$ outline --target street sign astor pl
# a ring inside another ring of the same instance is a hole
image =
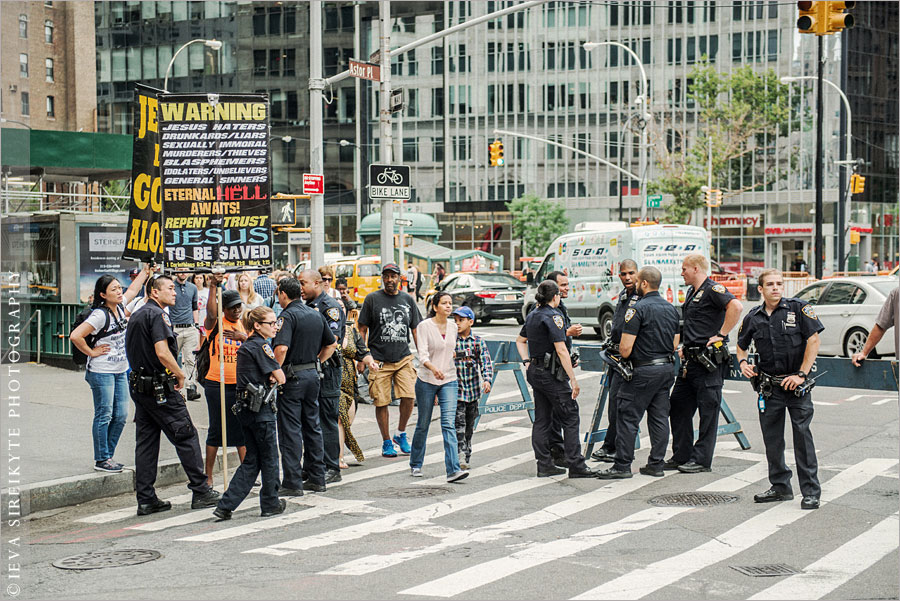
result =
[[[409,200],[411,196],[410,171],[409,166],[399,165],[370,164],[369,169],[369,198],[373,200]]]
[[[324,175],[304,173],[302,177],[303,181],[303,194],[324,194]]]
[[[355,60],[351,59],[349,62],[349,69],[350,76],[363,79],[380,82],[381,80],[380,65]]]

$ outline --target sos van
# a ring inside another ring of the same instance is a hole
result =
[[[694,226],[659,224],[643,225],[620,222],[587,222],[576,225],[574,232],[560,236],[549,247],[531,285],[526,292],[523,307],[523,317],[533,308],[536,286],[552,271],[562,271],[568,274],[570,289],[565,305],[572,321],[592,328],[604,340],[610,335],[613,314],[622,286],[618,277],[619,265],[625,259],[633,259],[639,267],[653,266],[659,269],[662,275],[660,294],[673,305],[680,306],[683,302],[688,288],[681,279],[681,267],[684,257],[690,254],[701,254],[709,259],[709,246],[707,230]]]

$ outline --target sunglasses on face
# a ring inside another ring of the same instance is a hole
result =
[[[329,277],[324,277],[323,280],[328,282],[333,281],[333,278]]]

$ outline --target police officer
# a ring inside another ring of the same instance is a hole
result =
[[[555,466],[550,451],[550,431],[552,427],[552,417],[555,412],[563,430],[565,451],[569,478],[593,478],[597,474],[588,468],[580,451],[579,434],[579,408],[576,400],[580,391],[571,362],[569,351],[565,344],[565,323],[562,315],[557,308],[561,299],[558,285],[549,279],[539,284],[535,297],[538,306],[528,315],[516,341],[519,353],[527,367],[527,380],[532,386],[534,397],[534,421],[532,433],[532,444],[537,462],[537,477],[546,477],[565,473],[565,469]]]
[[[164,433],[175,447],[182,466],[189,479],[188,488],[193,491],[191,509],[196,509],[214,506],[221,495],[208,484],[204,472],[197,431],[193,425],[180,390],[184,387],[185,374],[179,367],[175,358],[177,352],[176,337],[170,320],[164,308],[175,304],[175,284],[169,276],[159,275],[149,285],[148,302],[130,318],[126,332],[126,354],[132,371],[129,380],[129,388],[135,404],[135,485],[138,504],[137,515],[146,515],[171,509],[171,503],[157,498],[154,487],[159,453],[160,432]]]
[[[632,478],[631,464],[634,458],[634,443],[640,421],[646,411],[651,447],[647,465],[640,468],[640,474],[658,477],[664,476],[663,467],[669,434],[668,416],[669,408],[669,390],[674,379],[674,356],[679,319],[676,309],[658,293],[662,277],[658,268],[648,266],[641,269],[637,276],[636,289],[641,298],[633,307],[626,310],[623,330],[619,344],[619,352],[623,358],[630,361],[634,370],[631,380],[621,382],[618,393],[616,456],[614,466],[597,474],[600,479]]]
[[[547,275],[547,279],[556,282],[559,288],[561,300],[557,309],[563,315],[566,345],[571,357],[572,345],[572,339],[581,335],[583,330],[581,325],[572,323],[563,299],[567,298],[569,293],[569,278],[563,271],[553,271]],[[567,467],[563,437],[563,428],[556,415],[553,413],[550,437],[550,450],[555,464],[559,467]],[[573,359],[573,368],[576,365]]]
[[[325,479],[326,484],[341,481],[340,463],[339,408],[342,371],[341,353],[336,352],[322,365],[323,377],[321,381],[318,399],[322,434],[324,443]],[[342,342],[345,332],[345,317],[341,302],[330,296],[324,291],[322,277],[319,271],[310,269],[300,273],[299,278],[303,297],[308,306],[320,312],[337,340]]]
[[[337,347],[336,339],[321,314],[305,305],[301,298],[301,284],[294,277],[281,279],[277,288],[279,302],[284,309],[276,324],[278,331],[273,341],[275,357],[284,368],[286,380],[277,416],[279,445],[281,451],[283,476],[281,496],[301,496],[304,490],[325,492],[325,474],[323,441],[317,400],[320,386],[319,363],[326,361],[334,352]],[[301,459],[309,478],[303,483],[301,471]]]
[[[249,494],[258,476],[262,474],[262,484],[259,495],[262,518],[280,514],[285,510],[286,502],[278,497],[279,481],[279,466],[276,433],[276,408],[271,386],[285,383],[284,374],[267,339],[275,336],[277,322],[274,311],[267,307],[257,307],[244,313],[242,320],[244,328],[250,335],[237,351],[236,364],[236,402],[228,409],[235,413],[241,425],[246,445],[246,453],[242,462],[234,474],[225,493],[218,503],[214,515],[221,520],[230,519],[232,513]]]
[[[753,497],[758,504],[793,499],[791,483],[792,472],[785,463],[784,418],[787,409],[793,431],[794,451],[802,498],[801,509],[815,509],[819,507],[821,490],[817,475],[817,460],[810,425],[814,412],[807,375],[813,366],[820,343],[818,333],[825,329],[810,304],[795,298],[782,298],[784,286],[782,272],[769,268],[760,274],[758,280],[764,303],[752,309],[744,319],[738,334],[737,355],[743,376],[757,379],[755,385],[759,390],[759,417],[768,462],[770,489]],[[751,342],[755,342],[758,360],[755,366],[748,363],[748,349]]]
[[[624,288],[619,294],[616,308],[612,318],[612,326],[607,347],[607,353],[619,355],[619,345],[624,327],[626,310],[633,308],[640,298],[636,288],[637,265],[632,259],[624,259],[619,266],[619,278]],[[623,382],[622,376],[615,370],[609,370],[610,374],[607,379],[609,386],[607,401],[608,426],[602,446],[592,454],[591,458],[597,461],[614,462],[616,445],[617,394]]]
[[[682,276],[686,285],[691,286],[682,305],[683,322],[679,355],[683,361],[681,374],[677,379],[671,395],[672,458],[666,462],[665,469],[676,469],[684,473],[710,472],[717,435],[718,417],[725,371],[729,369],[730,357],[727,348],[728,334],[738,322],[743,305],[722,285],[714,282],[708,277],[709,261],[701,254],[691,254],[683,259]],[[696,443],[693,439],[693,414],[699,411],[700,416],[699,431]]]

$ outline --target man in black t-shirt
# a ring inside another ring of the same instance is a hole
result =
[[[383,440],[382,456],[397,457],[393,442],[399,444],[402,454],[409,454],[411,449],[405,429],[412,412],[416,375],[409,346],[410,335],[416,343],[416,329],[422,319],[414,299],[408,294],[400,290],[401,271],[398,265],[390,262],[383,267],[382,276],[384,289],[373,292],[366,296],[358,321],[359,331],[367,343],[372,356],[379,364],[377,368],[373,365],[369,366],[369,389],[375,406],[376,418]],[[400,399],[400,413],[397,433],[391,442],[389,430],[389,413],[392,385],[395,393]]]

